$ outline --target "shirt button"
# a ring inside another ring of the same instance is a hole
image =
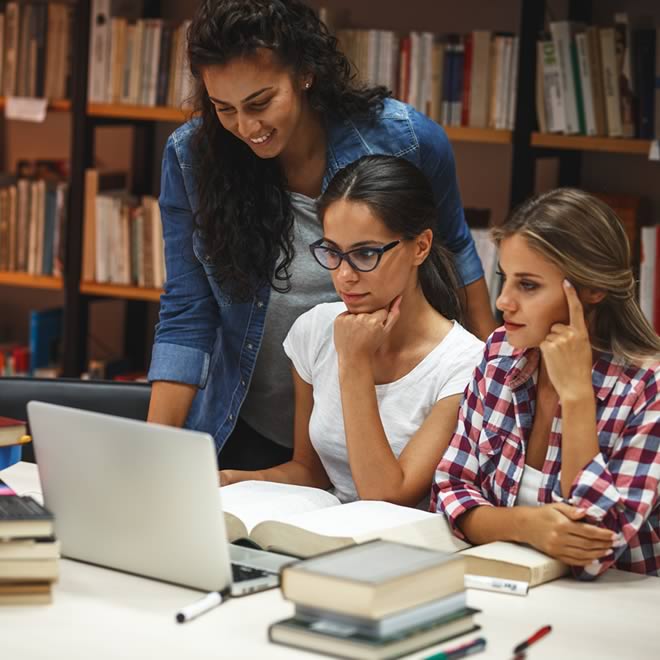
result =
[[[246,386],[246,382],[243,380],[241,380],[241,384],[244,388]]]
[[[229,420],[232,421],[233,421],[233,416],[231,413],[229,416]]]
[[[260,308],[261,308],[265,305],[264,304],[262,301],[258,301],[257,303],[257,307]]]
[[[247,349],[250,350],[254,349],[253,348],[253,345],[250,343],[247,344]]]

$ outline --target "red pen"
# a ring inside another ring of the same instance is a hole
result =
[[[530,646],[542,638],[549,633],[553,628],[549,625],[548,625],[541,628],[531,636],[527,639],[519,644],[514,648],[514,654],[517,655],[524,651]]]

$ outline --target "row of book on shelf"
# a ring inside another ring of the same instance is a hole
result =
[[[339,29],[337,34],[341,47],[354,66],[356,74],[362,81],[386,86],[399,99],[410,104],[439,123],[449,126],[463,126],[499,129],[514,129],[518,63],[518,37],[511,34],[498,34],[484,30],[477,30],[464,35],[454,34],[439,36],[429,32],[413,32],[400,37],[395,31],[379,30]]]
[[[659,28],[644,26],[632,29],[626,13],[616,13],[613,26],[601,27],[570,21],[550,22],[550,34],[543,36],[537,43],[536,103],[538,124],[540,132],[651,139],[660,136],[660,50],[658,46]]]
[[[123,11],[120,7],[113,16],[114,3],[109,0],[92,0],[91,14],[88,89],[89,102],[104,103],[181,107],[191,94],[191,79],[186,53],[188,20],[176,23],[162,18],[139,18],[141,11],[141,2],[130,3]]]
[[[5,96],[45,97],[51,99],[70,98],[72,44],[73,8],[71,4],[57,3],[9,1],[4,6],[4,11],[0,12],[0,91]]]
[[[0,271],[23,272],[35,275],[61,275],[64,261],[68,188],[66,166],[62,161],[20,161],[15,175],[4,175],[0,177]]]
[[[123,173],[102,173],[95,169],[87,169],[85,179],[85,208],[83,242],[82,281],[106,283],[154,288],[162,288],[166,279],[164,249],[160,211],[157,199],[149,194],[139,198],[128,193],[127,178]]]
[[[30,496],[19,496],[0,478],[0,605],[46,604],[52,602],[52,584],[58,579],[60,548],[59,541],[55,538],[54,517],[38,502]],[[21,435],[25,434],[25,427],[22,422],[0,417],[0,431],[6,431]]]

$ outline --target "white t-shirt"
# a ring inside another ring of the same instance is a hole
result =
[[[320,304],[299,317],[291,328],[284,342],[284,349],[302,379],[313,386],[314,403],[309,426],[310,439],[334,487],[334,494],[343,502],[357,500],[358,496],[351,474],[345,438],[338,372],[338,361],[333,339],[334,319],[347,309],[343,302]],[[483,343],[455,321],[453,327],[441,342],[417,365],[403,377],[391,383],[375,385],[380,415],[384,430],[394,454],[398,457],[439,400],[463,392],[483,353]]]

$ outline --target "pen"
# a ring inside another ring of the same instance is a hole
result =
[[[514,655],[518,655],[524,651],[530,646],[536,642],[549,633],[553,628],[549,625],[548,625],[541,628],[537,631],[530,637],[516,646],[514,649]]]
[[[221,593],[216,591],[217,592],[211,592],[193,603],[181,609],[175,616],[177,623],[184,623],[191,620],[204,613],[223,603],[223,597]]]
[[[523,596],[527,596],[529,583],[524,581],[508,580],[476,575],[466,574],[464,577],[464,584],[465,588],[471,588],[505,593]]]
[[[484,650],[486,646],[486,639],[481,637],[473,640],[460,646],[452,648],[424,658],[424,660],[454,660],[478,653]]]

